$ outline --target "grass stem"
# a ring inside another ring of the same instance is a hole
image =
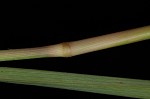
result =
[[[51,57],[69,57],[78,55],[87,53],[104,49],[114,47],[119,46],[136,42],[144,40],[150,39],[150,26],[146,26],[144,27],[139,28],[123,31],[114,33],[100,36],[91,38],[89,38],[77,41],[67,42],[62,43],[54,45],[47,46],[34,48],[16,49],[5,50],[1,50],[0,53],[0,61],[8,61],[13,60],[30,59],[34,58]]]

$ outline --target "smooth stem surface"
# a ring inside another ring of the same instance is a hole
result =
[[[109,48],[123,45],[132,43],[144,40],[150,39],[150,26],[144,26],[146,27],[137,28],[129,30],[118,32],[110,34],[100,36],[86,39],[81,40],[72,42],[69,43],[70,47],[70,56],[73,56],[82,54],[95,51]]]
[[[117,46],[123,45],[140,41],[150,39],[150,26],[146,26],[144,27],[138,28],[124,31],[110,34],[100,36],[86,39],[77,41],[67,42],[61,43],[59,44],[42,47],[32,48],[21,49],[3,50],[0,51],[0,61],[20,60],[23,59],[39,58],[46,57],[69,57],[78,55],[86,53],[95,51],[100,50]]]
[[[61,48],[62,48],[61,46],[63,45],[58,44],[54,45],[41,47],[32,48],[18,49],[2,50],[0,50],[0,61],[8,61],[15,60],[30,59],[36,58],[51,57],[61,57],[62,52]]]
[[[124,78],[110,77],[102,76],[98,76],[82,74],[66,73],[50,71],[39,70],[15,68],[4,67],[0,67],[0,82],[14,83],[19,84],[34,85],[39,86],[50,87],[66,89],[73,90],[89,92],[106,94],[122,96],[138,98],[143,98],[150,99],[150,81],[148,80],[143,80]]]

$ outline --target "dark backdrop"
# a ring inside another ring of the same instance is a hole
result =
[[[149,4],[148,2],[143,2],[145,3],[135,1],[139,3],[131,2],[120,2],[115,4],[110,2],[102,3],[79,3],[81,2],[67,3],[62,2],[56,3],[41,2],[27,3],[7,3],[2,7],[1,12],[1,24],[0,49],[10,49],[32,47],[42,46],[59,43],[66,41],[72,41],[92,37],[107,34],[114,32],[150,25]],[[149,68],[150,45],[149,40],[139,42],[122,46],[99,51],[94,52],[69,58],[48,58],[25,60],[5,62],[0,62],[0,66],[11,67],[24,68],[37,69],[67,72],[85,74],[98,75],[118,77],[130,78],[145,79],[149,80]],[[75,98],[77,99],[82,98],[93,99],[97,98],[101,98],[130,99],[123,97],[91,93],[85,92],[73,91],[61,89],[40,87],[25,85],[2,83],[0,83],[0,95],[5,95],[7,96],[35,98],[37,97],[44,98],[58,98],[59,95],[62,98]]]

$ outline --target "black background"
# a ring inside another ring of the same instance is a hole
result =
[[[1,12],[1,32],[0,40],[1,50],[8,49],[22,48],[43,46],[53,44],[60,43],[66,41],[72,41],[102,35],[134,28],[145,26],[150,24],[149,6],[149,2],[141,2],[135,1],[139,3],[131,2],[121,2],[114,4],[110,2],[102,3],[94,3],[88,2],[82,3],[78,2],[70,3],[61,2],[57,3],[44,2],[24,3],[7,3],[2,7]],[[131,78],[144,79],[149,80],[149,65],[150,47],[149,40],[144,41],[117,47],[94,52],[90,53],[69,58],[48,58],[25,60],[14,61],[6,62],[0,62],[0,66],[7,67],[27,68],[34,69],[48,70],[66,72],[86,74],[118,77]],[[62,98],[85,98],[90,99],[103,98],[128,99],[130,98],[108,95],[98,94],[85,92],[73,91],[61,89],[40,87],[25,85],[2,83],[1,81],[0,86],[0,95],[4,95],[14,97],[43,98],[58,98],[59,96]]]

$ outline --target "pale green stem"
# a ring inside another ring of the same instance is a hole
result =
[[[86,39],[77,41],[67,42],[54,45],[47,46],[43,47],[32,48],[20,49],[2,50],[0,52],[0,61],[20,60],[23,59],[39,58],[46,57],[69,57],[95,51],[109,48],[117,46],[119,46],[136,42],[144,40],[150,39],[150,26],[146,26],[144,27],[139,28],[123,31],[114,33],[100,36]]]
[[[19,84],[33,85],[40,86],[49,87],[66,89],[73,90],[89,92],[107,94],[121,96],[139,98],[143,98],[150,99],[150,81],[148,80],[131,79],[127,78],[110,77],[104,76],[100,76],[81,74],[68,73],[49,71],[39,70],[15,68],[4,67],[0,67],[0,82],[14,83]]]

